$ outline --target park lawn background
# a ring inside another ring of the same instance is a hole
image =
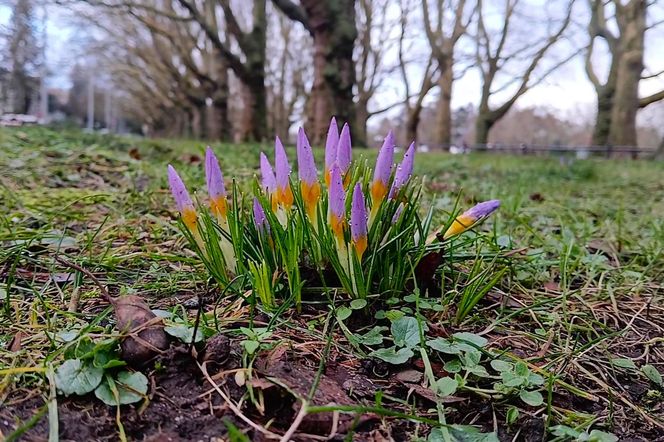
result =
[[[496,198],[503,202],[499,211],[479,229],[492,236],[496,249],[512,256],[510,271],[499,286],[495,287],[458,329],[475,331],[488,330],[490,342],[538,366],[547,363],[550,371],[588,396],[583,401],[562,387],[554,390],[567,401],[553,410],[523,410],[519,421],[524,427],[546,415],[572,426],[590,425],[618,435],[651,439],[664,433],[664,409],[661,386],[640,374],[638,368],[648,363],[664,374],[664,285],[664,163],[644,161],[513,156],[474,153],[456,156],[438,152],[417,154],[414,172],[426,177],[425,204],[434,206],[440,223],[458,202],[464,209],[479,201]],[[0,129],[0,294],[3,298],[0,325],[0,369],[41,366],[52,350],[47,336],[72,323],[91,320],[100,311],[98,293],[89,280],[76,289],[81,295],[75,314],[65,314],[73,289],[83,282],[50,259],[58,249],[97,273],[113,293],[132,292],[141,294],[152,305],[164,308],[194,299],[203,290],[209,290],[206,274],[177,229],[176,214],[166,181],[166,164],[174,164],[192,191],[204,195],[203,142],[115,137],[36,128]],[[219,158],[227,182],[234,178],[241,189],[248,189],[257,171],[260,150],[271,155],[273,146],[216,144],[211,144]],[[40,374],[0,377],[0,401],[19,406],[18,397],[47,389]],[[505,426],[507,403],[495,404],[501,431],[513,435],[517,426]],[[375,150],[354,149],[354,157],[375,158]],[[634,370],[610,362],[623,358],[634,360]],[[9,277],[17,285],[8,293],[2,290]],[[469,423],[471,417],[460,412],[456,423]],[[18,413],[8,416],[27,421],[29,416]],[[292,146],[288,151],[293,167],[296,160]],[[20,346],[10,351],[20,333]],[[319,166],[323,151],[316,151]],[[3,432],[17,428],[12,423]]]

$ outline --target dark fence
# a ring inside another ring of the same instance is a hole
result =
[[[650,148],[641,148],[634,146],[571,146],[518,144],[488,143],[490,144],[466,145],[429,145],[428,149],[440,149],[456,153],[477,152],[514,154],[519,155],[543,155],[566,156],[574,156],[578,158],[598,157],[613,158],[630,158],[634,159],[645,158],[653,158],[659,150]]]

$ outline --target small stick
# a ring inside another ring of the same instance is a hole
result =
[[[56,255],[55,260],[65,266],[71,268],[80,272],[87,276],[97,285],[100,290],[102,298],[108,302],[112,305],[116,305],[116,300],[111,296],[107,290],[101,283],[89,270],[85,269],[79,265],[64,259]]]

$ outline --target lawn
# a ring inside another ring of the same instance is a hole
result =
[[[426,290],[407,286],[401,296],[371,299],[367,307],[340,316],[339,307],[349,303],[345,297],[306,296],[301,313],[285,304],[277,312],[266,312],[214,282],[178,228],[177,213],[167,185],[166,166],[173,163],[193,193],[204,194],[203,143],[189,141],[136,139],[29,128],[0,130],[0,437],[14,440],[80,440],[269,440],[273,439],[395,441],[588,440],[664,440],[664,163],[626,160],[584,160],[479,154],[456,156],[439,153],[418,153],[414,172],[425,177],[424,211],[433,206],[434,224],[443,224],[457,204],[464,209],[481,200],[501,199],[501,208],[486,222],[464,236],[463,260],[443,260]],[[118,334],[112,309],[102,296],[102,289],[113,295],[138,295],[163,315],[173,337],[171,347],[141,369],[146,386],[119,376],[134,376],[117,358]],[[271,145],[214,145],[229,186],[233,176],[240,193],[250,190],[261,149],[272,155]],[[467,316],[457,321],[458,300],[477,288],[470,276],[475,269],[501,275]],[[106,392],[89,393],[91,380],[79,372],[70,391],[61,391],[64,361],[88,361],[108,387]],[[415,353],[404,362],[374,356],[381,349],[405,340],[397,325],[415,316],[420,327],[414,343],[400,343]],[[104,404],[119,397],[112,384],[118,380],[129,388],[120,392],[132,404],[115,407]],[[355,150],[354,155],[373,159],[376,152]]]

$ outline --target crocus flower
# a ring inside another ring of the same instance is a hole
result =
[[[302,196],[308,215],[313,219],[316,213],[316,207],[321,194],[321,187],[318,181],[318,176],[313,154],[310,144],[303,129],[301,127],[298,132],[297,147],[298,171],[300,182]]]
[[[277,187],[276,178],[272,167],[269,161],[264,153],[261,153],[260,158],[260,162],[261,178],[262,186],[270,199],[272,204],[272,210],[276,212],[277,204],[277,200],[276,193]]]
[[[351,161],[351,139],[349,126],[346,122],[342,128],[337,147],[336,152],[336,161],[339,166],[342,176],[346,175],[350,167]]]
[[[390,192],[390,198],[393,198],[398,192],[408,181],[412,175],[415,152],[415,143],[413,142],[405,153],[401,163],[397,167],[394,180]]]
[[[331,229],[338,242],[343,242],[343,232],[345,221],[345,193],[343,185],[340,167],[335,163],[332,167],[330,175],[329,200],[328,216]]]
[[[210,200],[210,208],[213,214],[221,221],[226,219],[227,209],[226,192],[222,173],[218,161],[211,148],[208,146],[206,150],[205,167],[207,187]]]
[[[444,239],[463,233],[479,221],[485,218],[499,208],[500,204],[500,200],[490,200],[478,204],[457,217],[452,224],[447,230],[443,236]]]
[[[374,173],[374,177],[371,186],[371,194],[374,206],[376,209],[387,193],[389,180],[391,175],[391,171],[393,163],[394,149],[395,145],[393,132],[391,130],[386,137],[377,157]]]
[[[276,137],[275,142],[275,160],[276,178],[277,190],[276,194],[278,203],[283,205],[286,208],[291,208],[294,199],[289,180],[291,171],[291,168],[284,148],[279,137]]]
[[[269,231],[269,225],[264,211],[258,199],[254,197],[253,204],[253,213],[254,221],[255,225],[259,232],[264,233]]]
[[[331,120],[327,135],[325,147],[325,161],[324,174],[325,182],[328,187],[330,186],[330,179],[331,169],[337,158],[337,148],[339,141],[339,134],[337,124],[334,116]]]
[[[196,227],[197,217],[193,203],[183,182],[173,167],[169,163],[168,168],[168,179],[170,188],[176,203],[176,207],[181,214],[184,223],[188,229],[193,231]]]
[[[368,243],[367,236],[367,213],[365,205],[364,196],[360,183],[357,183],[353,191],[350,226],[352,241],[359,260],[361,261],[364,252],[366,251]]]

